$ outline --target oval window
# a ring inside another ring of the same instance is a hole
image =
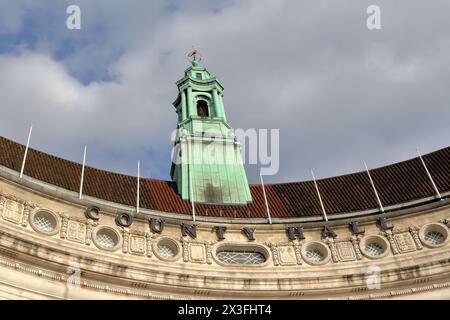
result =
[[[226,264],[238,264],[251,265],[262,264],[266,262],[266,256],[260,252],[253,250],[218,250],[216,255],[218,259],[222,262]]]

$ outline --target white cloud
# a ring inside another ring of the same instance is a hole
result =
[[[0,76],[1,134],[24,142],[29,123],[35,123],[34,147],[79,161],[82,145],[88,144],[91,164],[113,170],[133,173],[136,159],[144,160],[145,174],[168,179],[171,134],[176,124],[176,115],[171,104],[176,97],[175,81],[182,77],[187,64],[185,53],[195,44],[204,55],[204,64],[225,83],[225,100],[228,119],[235,128],[279,128],[281,140],[281,170],[278,176],[266,180],[273,182],[308,178],[309,168],[315,168],[319,177],[360,170],[363,158],[374,167],[414,156],[415,147],[420,146],[424,152],[447,146],[450,135],[449,117],[450,45],[446,13],[450,6],[444,1],[436,1],[433,7],[424,2],[416,1],[417,10],[409,11],[399,4],[380,0],[383,27],[382,31],[368,31],[365,24],[367,1],[269,1],[254,0],[230,2],[220,8],[209,0],[174,4],[178,9],[169,9],[166,1],[139,2],[105,1],[79,1],[83,17],[83,28],[78,33],[56,28],[59,22],[49,23],[53,29],[39,29],[41,42],[17,55],[0,55]],[[13,10],[10,15],[17,18],[17,24],[11,23],[10,32],[24,27],[20,15]],[[76,49],[59,59],[54,57],[69,44]],[[103,81],[97,75],[102,72],[110,74],[109,80]],[[249,168],[251,180],[257,182],[255,168]],[[76,77],[93,78],[81,83]]]

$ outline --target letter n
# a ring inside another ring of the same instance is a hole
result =
[[[196,239],[197,236],[196,231],[197,225],[190,225],[183,223],[182,222],[181,227],[182,235],[185,236],[189,235],[191,238]]]

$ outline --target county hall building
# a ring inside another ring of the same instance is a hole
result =
[[[0,137],[0,298],[11,299],[347,299],[450,299],[450,147],[406,161],[371,170],[318,180],[265,185],[249,185],[242,160],[240,146],[226,117],[223,99],[223,84],[195,60],[177,84],[180,93],[173,104],[178,117],[178,135],[175,142],[177,159],[171,166],[171,181],[135,177],[106,171],[65,160]],[[206,156],[203,146],[213,140],[220,142],[215,154]],[[226,163],[194,160],[220,156],[227,158]]]

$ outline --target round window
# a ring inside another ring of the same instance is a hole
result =
[[[172,261],[178,258],[179,256],[180,251],[179,246],[177,242],[169,238],[163,238],[157,242],[154,246],[155,253],[160,259],[164,260],[168,260]]]
[[[443,246],[447,242],[449,235],[448,229],[445,225],[438,223],[431,223],[423,226],[419,231],[419,236],[422,242],[427,246],[433,248]]]
[[[372,256],[380,256],[384,253],[384,249],[379,243],[375,242],[371,242],[367,244],[366,245],[365,249],[368,254]]]
[[[360,246],[361,252],[367,257],[373,259],[381,258],[387,255],[389,251],[388,252],[389,246],[389,242],[383,237],[376,235],[370,235],[361,239]]]
[[[100,227],[100,228],[96,230],[94,235],[93,236],[94,242],[97,246],[98,247],[105,250],[114,251],[118,249],[118,246],[120,242],[120,236],[117,231],[109,227]]]
[[[324,264],[328,262],[331,256],[329,248],[324,243],[316,241],[315,241],[307,243],[303,246],[302,250],[302,254],[305,261],[310,264],[315,265],[319,265]]]
[[[311,249],[306,251],[306,258],[310,260],[311,261],[318,263],[322,262],[325,258],[325,256],[319,250],[313,249]]]
[[[160,255],[165,258],[170,258],[168,259],[175,257],[177,253],[177,251],[176,247],[168,243],[158,243],[157,248]]]
[[[50,235],[56,234],[58,232],[59,222],[58,217],[54,214],[48,211],[38,211],[30,216],[31,226],[38,232]]]
[[[425,241],[426,241],[434,245],[438,245],[442,244],[445,240],[445,238],[443,234],[437,231],[430,231],[425,234]]]

